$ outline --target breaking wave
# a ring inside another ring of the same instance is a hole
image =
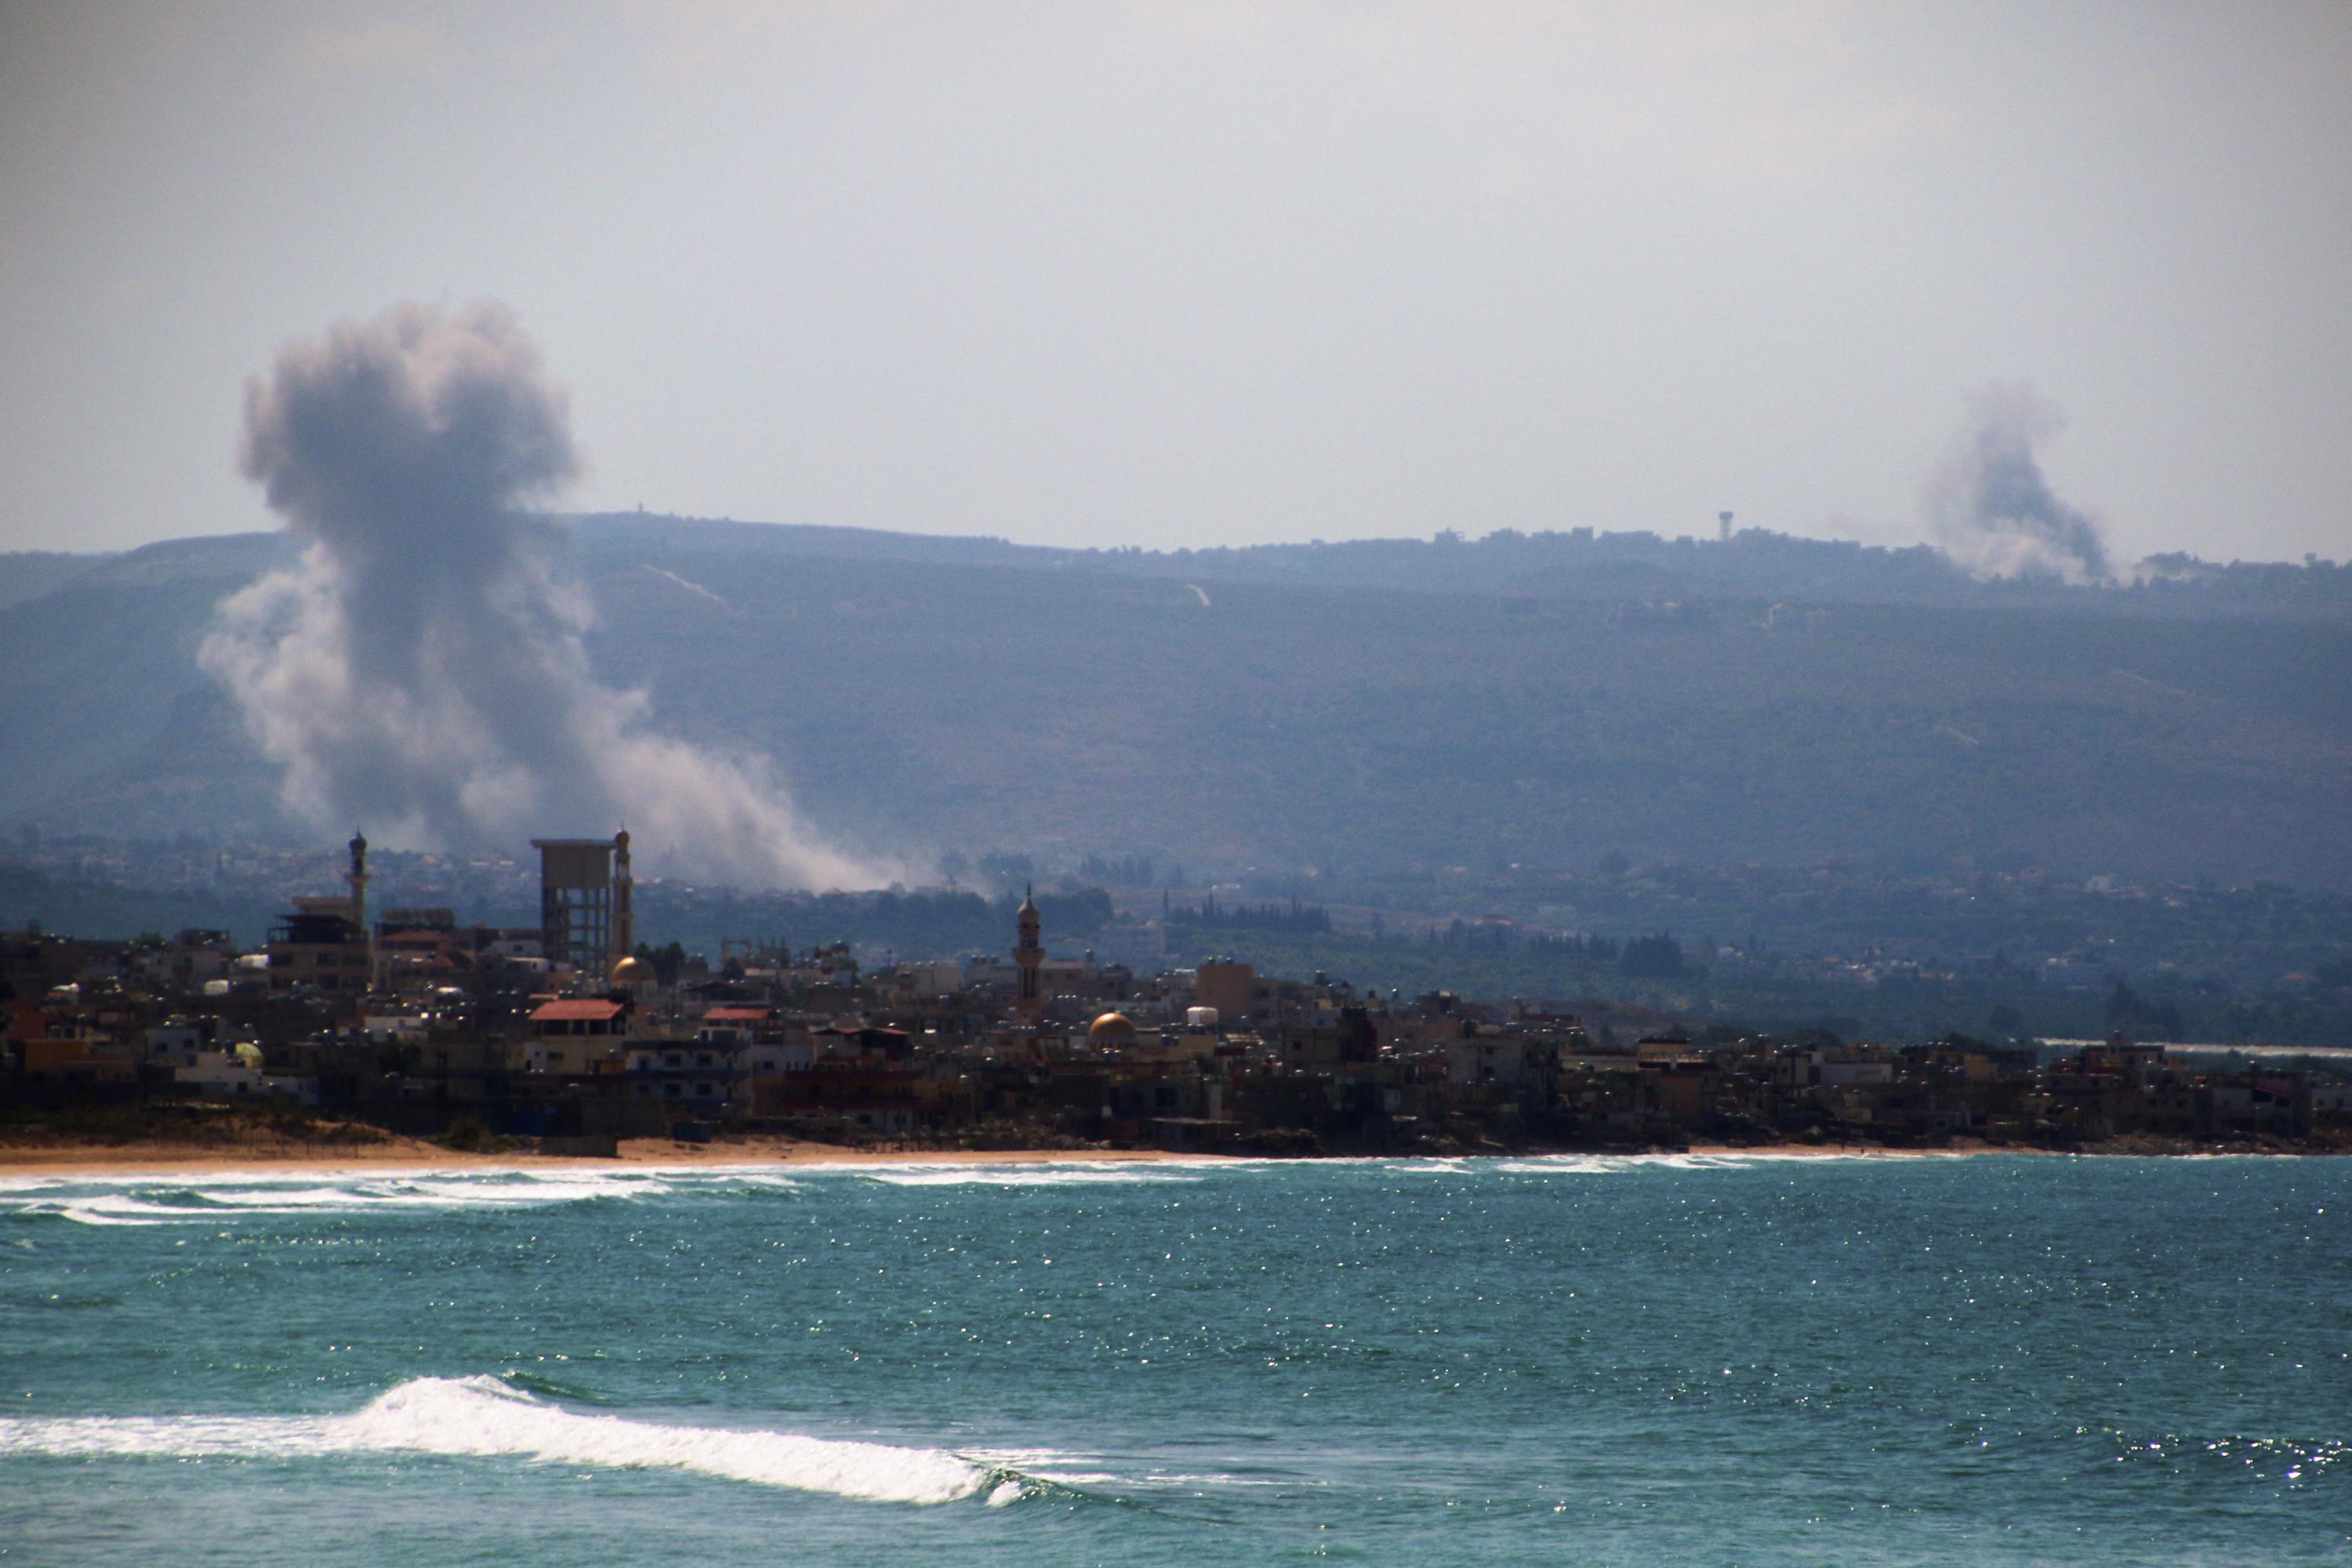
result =
[[[1200,1179],[1195,1173],[1169,1164],[1135,1162],[1042,1163],[990,1165],[929,1164],[847,1166],[837,1168],[867,1180],[898,1186],[1070,1186],[1187,1184]]]
[[[1244,1159],[1197,1162],[1135,1162],[1076,1159],[1017,1163],[804,1163],[785,1171],[771,1165],[688,1167],[652,1165],[599,1171],[573,1166],[457,1172],[425,1168],[331,1172],[241,1171],[0,1176],[0,1217],[49,1217],[101,1226],[215,1225],[253,1218],[523,1210],[561,1205],[820,1194],[837,1183],[912,1188],[1045,1188],[1187,1184],[1265,1172],[1293,1163]],[[1516,1175],[1605,1175],[1643,1171],[1751,1170],[1792,1163],[1937,1158],[1937,1154],[1774,1149],[1681,1153],[1580,1153],[1464,1158],[1362,1157],[1312,1162],[1317,1168],[1372,1168],[1396,1176],[1473,1178],[1487,1173]]]
[[[1584,1154],[1536,1155],[1497,1160],[1488,1168],[1497,1173],[1516,1174],[1616,1174],[1647,1171],[1743,1171],[1772,1168],[1788,1164],[1966,1158],[1962,1153],[1937,1151],[1850,1151],[1790,1150],[1777,1149],[1684,1153]]]
[[[421,1378],[397,1384],[351,1415],[321,1416],[154,1416],[0,1419],[0,1456],[290,1458],[400,1451],[454,1457],[498,1457],[598,1468],[676,1469],[753,1484],[877,1501],[935,1505],[983,1495],[992,1507],[1025,1494],[1021,1474],[950,1452],[773,1431],[675,1426],[573,1412],[491,1376]]]
[[[637,1200],[668,1196],[688,1189],[707,1192],[795,1190],[798,1183],[768,1170],[713,1170],[685,1174],[656,1169],[643,1172],[509,1171],[455,1174],[425,1171],[373,1173],[336,1182],[317,1173],[221,1173],[196,1179],[152,1173],[117,1176],[42,1176],[0,1179],[0,1214],[51,1215],[92,1226],[185,1225],[247,1217],[421,1211],[509,1210],[613,1199]]]

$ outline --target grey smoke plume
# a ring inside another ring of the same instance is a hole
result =
[[[2051,489],[2035,457],[2035,446],[2064,428],[2064,417],[2058,409],[2024,384],[1990,386],[1977,395],[1968,420],[1927,489],[1926,509],[1935,535],[1954,560],[1977,577],[2055,576],[2073,584],[2106,581],[2111,577],[2105,543],[2095,519],[2061,500]]]
[[[577,471],[564,394],[545,378],[537,350],[504,308],[488,303],[454,311],[409,303],[284,349],[268,377],[248,382],[241,467],[306,547],[299,567],[268,575],[223,602],[199,658],[238,698],[246,722],[268,755],[283,765],[287,804],[326,825],[359,820],[383,840],[425,847],[515,846],[531,834],[608,833],[625,823],[658,868],[744,883],[856,887],[884,879],[876,870],[824,844],[796,814],[763,759],[721,757],[648,731],[645,695],[604,688],[591,675],[583,638],[592,618],[586,597],[557,570],[558,531],[519,509],[550,495]]]

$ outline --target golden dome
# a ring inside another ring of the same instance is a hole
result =
[[[1087,1037],[1091,1040],[1130,1040],[1136,1037],[1138,1031],[1135,1023],[1118,1011],[1107,1011],[1094,1019],[1088,1027]]]
[[[609,984],[615,987],[627,987],[654,984],[657,978],[652,966],[643,959],[631,955],[623,958],[613,965],[609,976]]]

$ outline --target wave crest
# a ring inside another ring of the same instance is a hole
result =
[[[421,1452],[451,1457],[511,1457],[531,1461],[619,1468],[673,1468],[749,1483],[877,1501],[936,1505],[982,1494],[992,1506],[1023,1496],[1022,1477],[950,1452],[766,1430],[675,1426],[573,1412],[490,1376],[414,1379],[386,1390],[356,1413],[339,1416],[228,1416],[0,1418],[0,1455],[222,1457],[280,1458],[383,1451]]]

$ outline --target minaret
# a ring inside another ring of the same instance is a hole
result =
[[[351,892],[352,920],[363,932],[367,930],[366,887],[371,879],[366,868],[367,840],[355,829],[354,837],[349,841],[350,867],[346,879]]]
[[[628,834],[625,828],[616,833],[614,841],[614,855],[612,890],[611,950],[606,956],[607,969],[634,954],[634,946],[631,905],[633,883]]]
[[[367,841],[355,826],[354,837],[349,841],[350,867],[346,880],[350,889],[351,917],[365,946],[370,986],[374,984],[374,950],[373,934],[368,917],[366,889],[371,879],[366,868]]]
[[[1018,986],[1015,1007],[1034,1020],[1043,1011],[1041,964],[1045,955],[1040,941],[1040,920],[1031,888],[1025,885],[1024,900],[1017,911],[1018,942],[1012,953],[1018,967]]]

